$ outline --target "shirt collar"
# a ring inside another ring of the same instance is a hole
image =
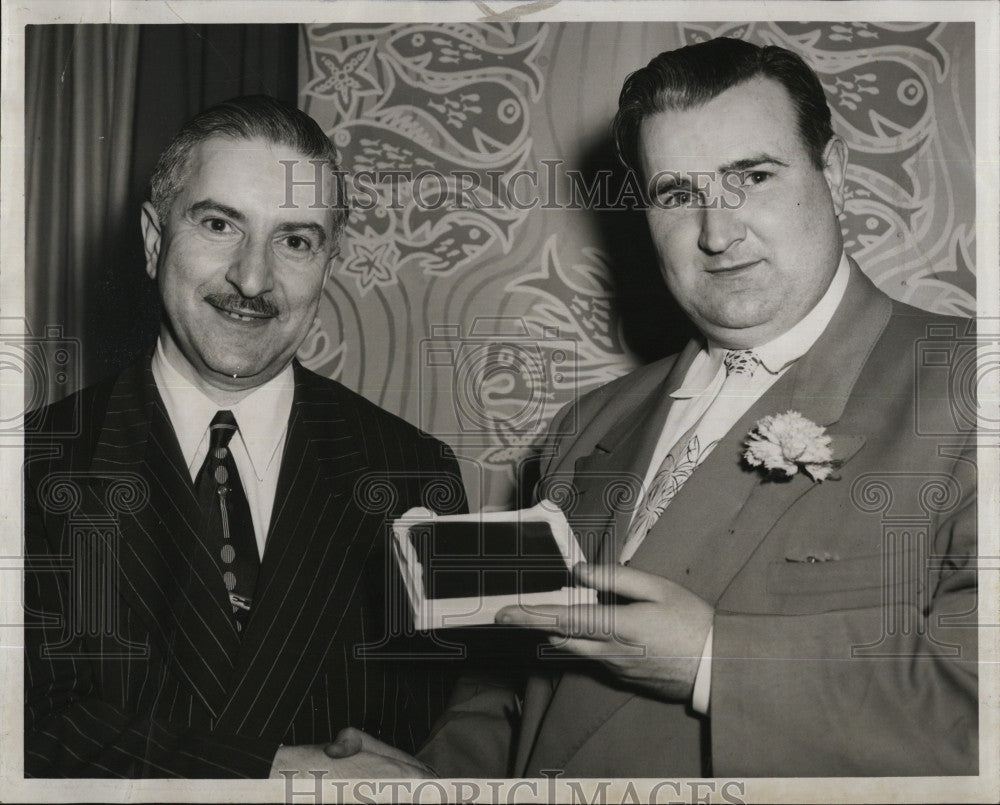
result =
[[[269,466],[276,458],[277,449],[287,428],[294,395],[294,373],[290,364],[277,375],[228,408],[233,412],[239,429],[237,436],[242,440],[258,480],[262,481]],[[212,419],[221,407],[193,385],[170,363],[163,349],[162,341],[158,340],[151,364],[154,379],[162,397],[189,470],[192,470],[202,442],[208,437],[208,429]]]
[[[846,254],[842,252],[840,262],[832,280],[825,293],[805,317],[784,333],[764,344],[752,348],[765,369],[772,374],[777,374],[808,351],[827,327],[842,299],[848,284],[850,266]],[[671,396],[681,398],[692,397],[711,392],[714,384],[719,378],[726,348],[708,340],[681,385]]]

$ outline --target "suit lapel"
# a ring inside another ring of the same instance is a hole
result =
[[[567,519],[578,536],[596,533],[599,538],[597,544],[585,538],[580,541],[589,562],[615,563],[626,533],[632,507],[641,491],[642,482],[664,422],[674,400],[670,395],[679,388],[701,346],[693,339],[686,346],[665,376],[639,405],[635,407],[600,439],[591,453],[577,460],[574,469],[574,489],[576,496]],[[556,680],[545,677],[533,677],[529,682],[521,724],[521,738],[515,762],[515,774],[523,775],[534,752],[550,768],[562,768],[591,733],[635,694],[621,690],[612,691],[588,674],[568,671]],[[608,492],[612,485],[618,485],[621,496]],[[585,718],[580,711],[580,701],[587,701]]]
[[[813,347],[741,418],[684,485],[634,555],[630,565],[672,579],[714,604],[781,515],[816,484],[800,473],[786,482],[766,482],[760,473],[741,464],[744,437],[757,420],[766,415],[795,409],[819,425],[832,426],[839,420],[863,365],[889,320],[892,304],[851,261],[851,278],[836,315]],[[516,771],[541,763],[550,768],[563,768],[585,741],[636,693],[600,684],[591,674],[573,674],[563,677],[543,714],[533,725],[525,724],[521,741],[532,747],[533,760]],[[578,461],[577,468],[644,477],[653,448],[640,445],[656,441],[670,405],[660,397],[681,383],[691,361],[679,359],[664,384],[664,391],[652,396],[644,407],[641,431],[625,424],[610,431],[594,453]],[[613,532],[606,537],[598,558],[604,562],[616,562],[628,517],[617,515]],[[848,461],[864,442],[855,434],[837,435],[834,427],[829,430],[844,451],[841,457]],[[580,731],[579,701],[587,701],[586,736]],[[595,504],[590,490],[585,510]],[[677,705],[677,718],[685,718],[683,707]],[[526,752],[518,760],[524,764]]]
[[[574,508],[586,512],[591,521],[585,531],[593,532],[596,518],[604,518],[603,531],[599,546],[583,545],[588,561],[614,562],[624,540],[632,508],[631,502],[641,494],[645,471],[650,461],[665,420],[674,401],[671,394],[678,389],[700,349],[699,342],[692,340],[687,345],[664,378],[630,416],[623,418],[600,439],[592,453],[579,459],[574,467],[574,485],[578,498]],[[630,456],[630,465],[636,469],[632,472],[623,471],[622,456]]]
[[[761,472],[747,466],[741,459],[747,434],[762,416],[796,410],[806,418],[829,429],[842,461],[848,461],[864,443],[859,434],[838,434],[836,425],[871,349],[888,323],[892,303],[853,264],[851,277],[843,299],[834,318],[812,348],[736,423],[682,488],[633,557],[632,565],[679,582],[714,604],[775,523],[793,503],[818,485],[801,472],[782,482],[765,480]]]
[[[219,728],[250,734],[284,735],[324,657],[326,648],[336,637],[372,543],[369,531],[359,528],[360,515],[351,502],[352,489],[366,462],[360,439],[346,418],[339,398],[320,385],[296,364],[296,390],[268,538],[254,597],[253,613],[243,639],[235,672],[232,694],[219,721]],[[258,701],[270,702],[267,708],[255,707]]]
[[[93,483],[88,485],[88,505],[94,512],[107,511],[116,479],[133,472],[146,481],[149,501],[116,512],[121,542],[117,553],[122,594],[145,621],[150,631],[164,642],[166,655],[175,673],[213,717],[224,703],[233,660],[239,645],[222,582],[209,547],[201,542],[198,532],[199,512],[189,474],[154,383],[148,359],[122,373],[111,395],[91,467]]]

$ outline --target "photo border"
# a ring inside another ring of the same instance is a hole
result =
[[[976,211],[977,319],[1000,318],[1000,271],[996,270],[999,249],[1000,171],[998,156],[1000,105],[999,4],[985,0],[947,3],[899,2],[620,2],[575,0],[522,2],[357,2],[350,0],[281,3],[274,0],[38,0],[28,3],[4,2],[2,13],[2,105],[0,173],[0,302],[5,318],[24,316],[25,229],[24,224],[24,69],[26,24],[114,23],[165,24],[205,23],[406,22],[530,21],[769,20],[972,21],[976,26]],[[877,778],[759,778],[742,780],[743,790],[725,789],[721,779],[711,792],[695,781],[677,781],[683,791],[664,801],[682,801],[686,792],[692,800],[727,801],[727,796],[750,802],[849,802],[870,801],[923,802],[996,801],[1000,787],[1000,663],[1000,520],[996,490],[1000,488],[1000,442],[981,431],[979,441],[979,487],[995,493],[982,496],[979,514],[979,612],[996,614],[998,622],[980,624],[980,773],[977,777]],[[22,637],[19,626],[0,627],[0,801],[110,801],[208,802],[337,801],[338,787],[333,780],[323,781],[323,799],[311,798],[308,783],[299,780],[291,791],[282,780],[243,781],[169,780],[22,780],[23,724]],[[0,519],[0,624],[21,622],[21,494],[7,494]],[[533,789],[511,780],[492,788],[481,784],[487,801],[524,802],[566,801],[573,792],[565,779],[542,780]],[[5,490],[21,490],[22,452],[5,443],[0,448],[0,479]],[[608,803],[638,795],[643,802],[660,780],[618,780],[605,789]],[[349,781],[339,795],[397,802],[406,789],[388,784],[352,788]],[[0,384],[0,409],[21,410],[23,386]],[[995,372],[985,379],[991,384],[986,399],[996,405],[1000,380]],[[592,797],[601,780],[582,780],[580,791]],[[424,801],[436,801],[429,786]]]

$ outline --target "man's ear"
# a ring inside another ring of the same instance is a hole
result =
[[[325,286],[332,274],[335,261],[340,255],[339,245],[341,242],[342,235],[338,237],[337,246],[332,252],[326,262],[323,279],[323,285]]]
[[[838,216],[842,214],[844,209],[844,190],[848,157],[848,147],[841,137],[834,135],[827,144],[823,156],[823,174],[830,191],[835,212]]]
[[[141,214],[141,226],[146,262],[146,272],[151,279],[156,279],[161,236],[161,225],[158,214],[152,203],[147,201],[142,205]]]

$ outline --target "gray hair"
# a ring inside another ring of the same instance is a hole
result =
[[[335,187],[333,236],[335,240],[341,233],[348,217],[346,185],[337,150],[315,120],[303,112],[266,95],[247,95],[231,99],[201,112],[185,123],[159,158],[150,180],[150,199],[161,221],[165,222],[171,206],[185,180],[191,151],[199,144],[214,136],[224,136],[239,140],[262,139],[273,144],[294,148],[310,159],[325,161],[334,178]]]

